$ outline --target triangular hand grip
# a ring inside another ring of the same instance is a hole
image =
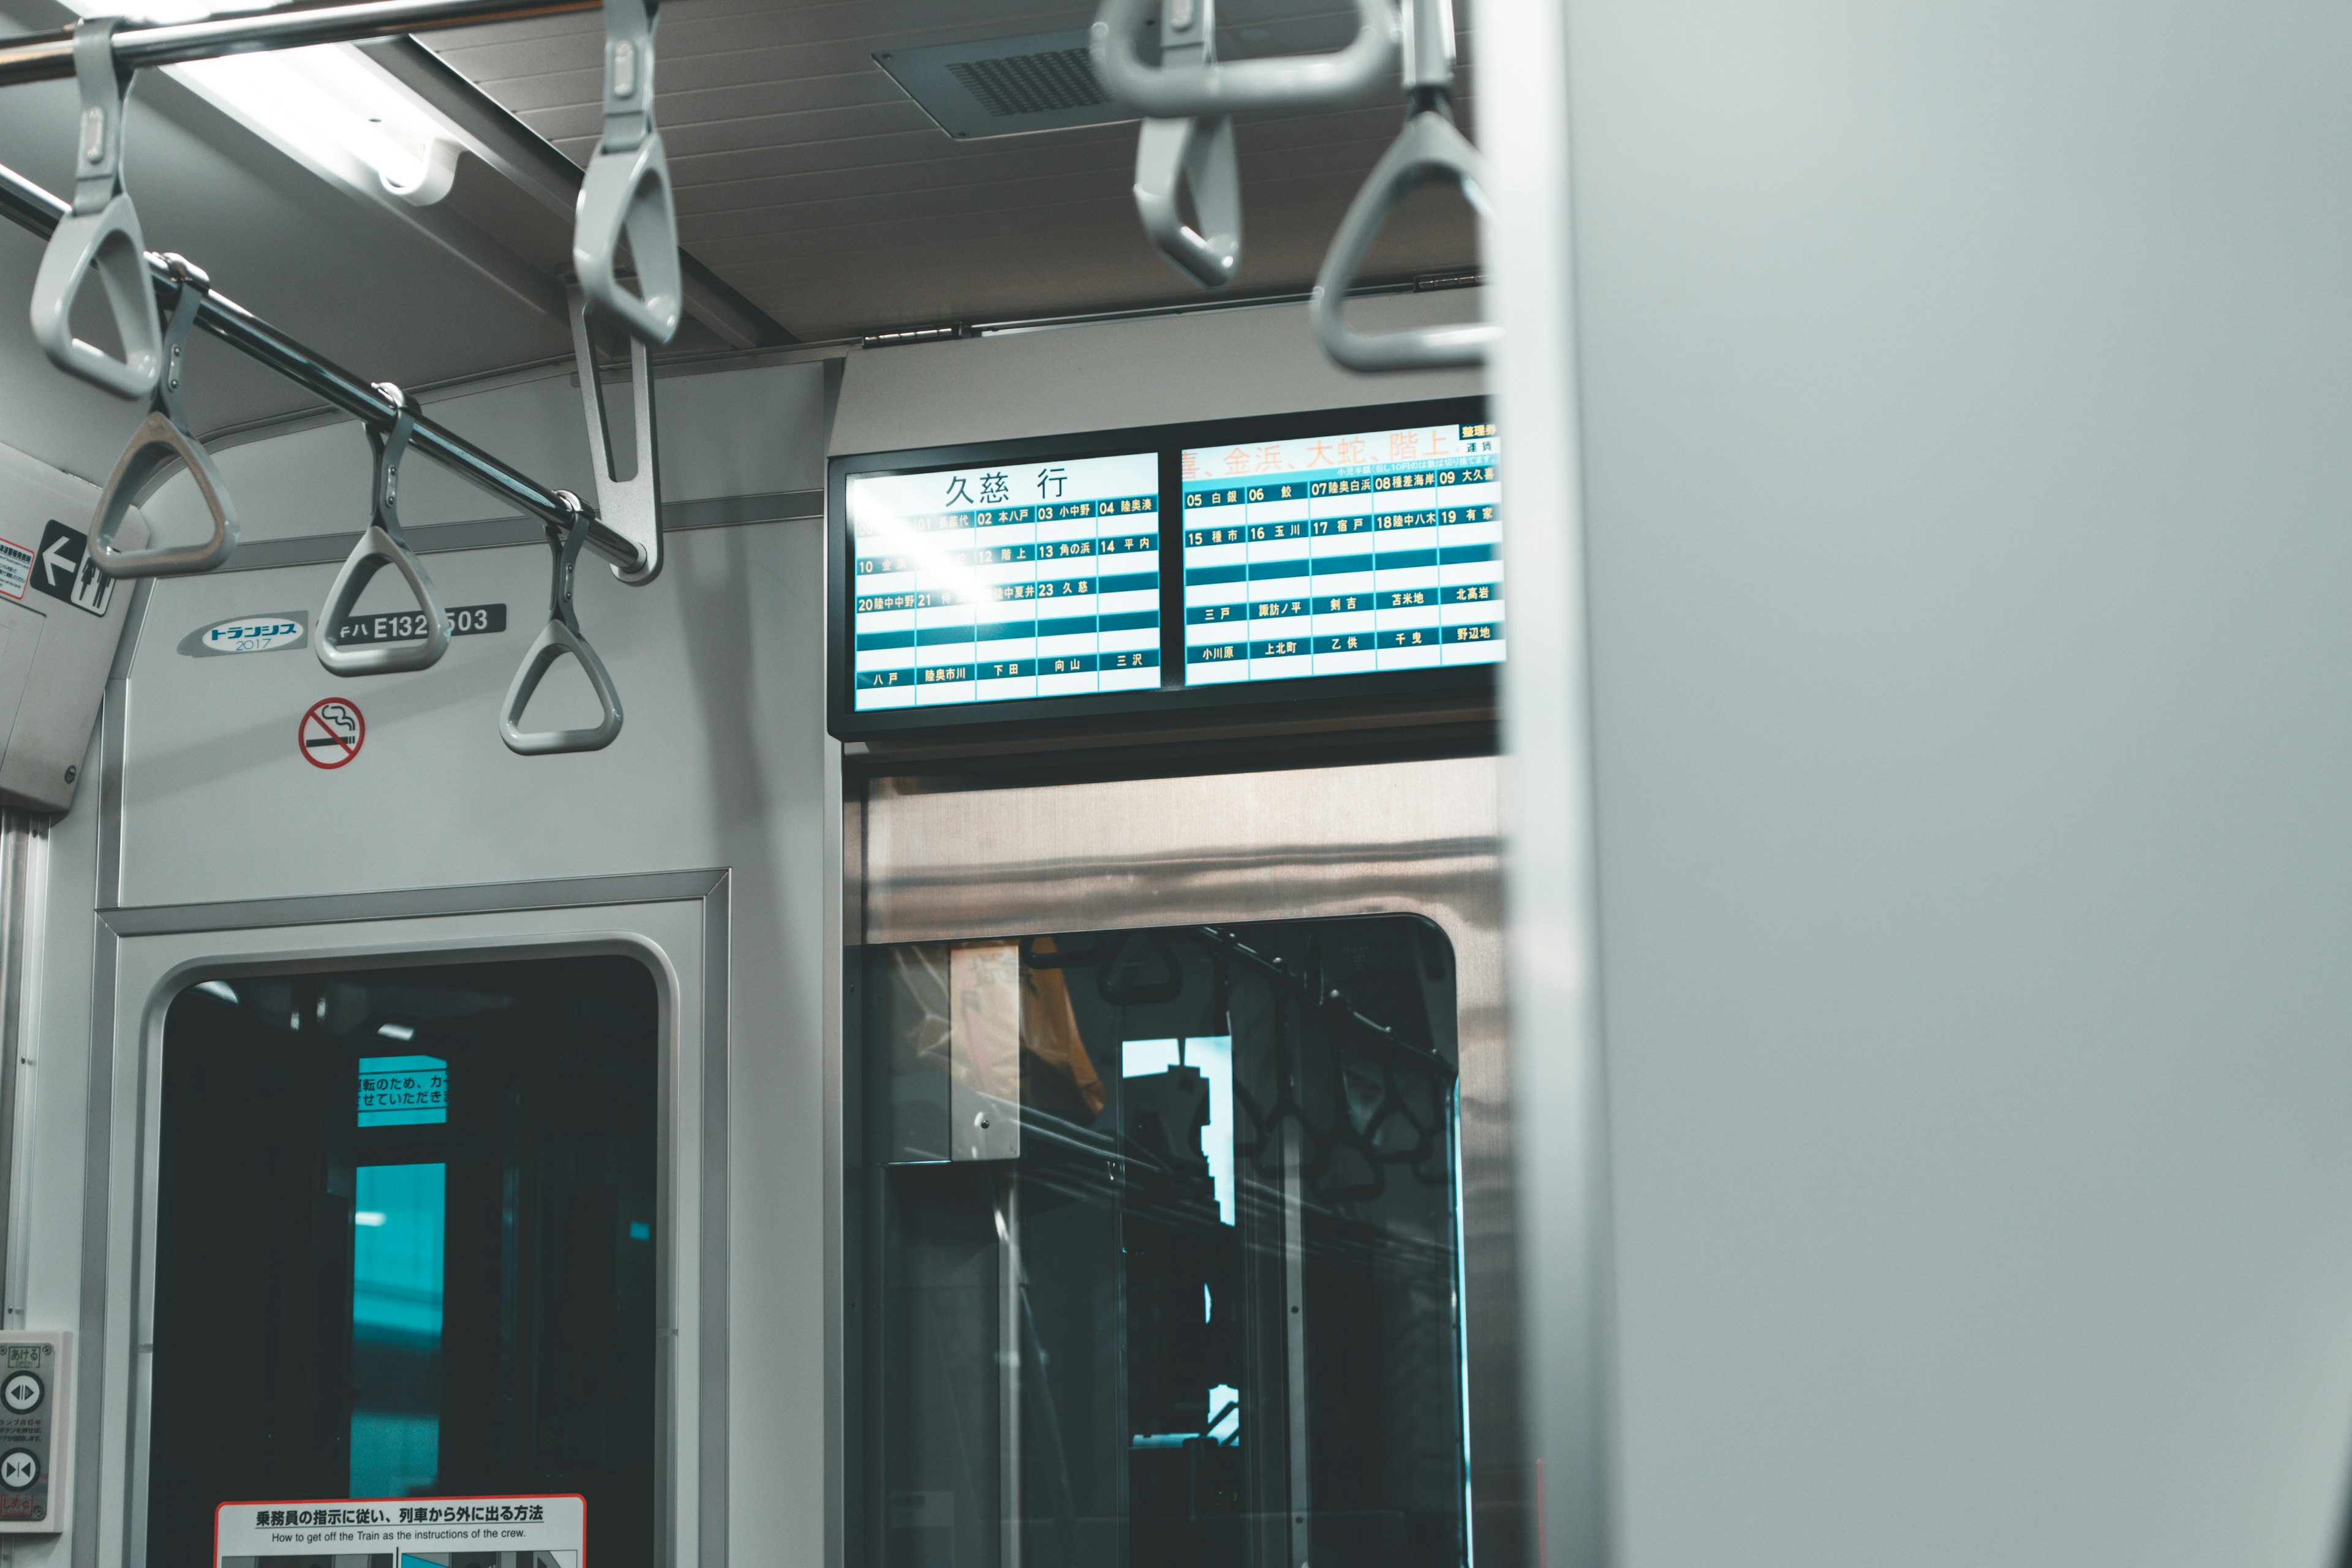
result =
[[[1318,342],[1333,362],[1358,372],[1380,372],[1474,367],[1483,364],[1500,331],[1490,323],[1432,326],[1374,335],[1359,333],[1345,324],[1344,301],[1363,261],[1387,219],[1404,196],[1421,185],[1440,180],[1453,182],[1474,206],[1484,210],[1486,173],[1483,157],[1444,114],[1432,110],[1415,113],[1374,168],[1343,219],[1316,281],[1309,303],[1310,321]]]
[[[330,672],[348,678],[425,669],[437,662],[449,647],[450,620],[423,564],[402,542],[378,524],[372,524],[346,560],[333,584],[313,640],[319,660]],[[407,584],[420,608],[425,611],[431,629],[424,639],[374,644],[347,648],[340,645],[339,630],[370,582],[386,564],[394,568]]]
[[[1243,246],[1241,191],[1232,122],[1228,116],[1207,120],[1145,120],[1139,141],[1134,193],[1145,232],[1166,258],[1204,288],[1218,288],[1233,280]],[[1189,183],[1202,228],[1195,229],[1182,221],[1179,197],[1181,184]]]
[[[583,291],[595,308],[625,325],[632,335],[648,343],[666,344],[675,336],[682,315],[683,289],[672,187],[660,132],[649,131],[633,150],[609,151],[600,145],[587,168],[576,207],[572,262]],[[632,292],[617,279],[615,258],[625,231],[637,275],[638,292]]]
[[[67,215],[52,234],[37,275],[30,310],[32,331],[49,359],[61,369],[123,399],[148,397],[156,385],[162,364],[162,332],[136,213],[127,194],[118,193],[98,213]],[[93,271],[102,283],[125,353],[119,361],[96,345],[73,336],[71,320],[75,300]]]
[[[209,571],[223,563],[236,548],[239,530],[228,495],[206,450],[161,412],[151,413],[137,430],[105,484],[90,535],[90,551],[103,572],[117,578],[189,574]],[[185,467],[212,516],[213,531],[209,541],[189,546],[128,551],[117,550],[113,542],[123,519],[157,476],[175,462]]]
[[[500,735],[508,748],[520,755],[545,755],[596,751],[609,745],[622,730],[623,715],[617,691],[603,662],[588,641],[559,618],[551,620],[528,649],[509,687],[499,722]],[[591,682],[604,713],[599,722],[588,728],[539,731],[522,731],[519,723],[544,677],[565,653],[575,658]]]

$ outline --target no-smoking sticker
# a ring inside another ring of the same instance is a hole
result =
[[[301,756],[314,766],[324,769],[339,768],[352,762],[359,753],[364,739],[364,720],[355,704],[344,700],[330,699],[314,703],[304,714],[299,728],[299,747]]]

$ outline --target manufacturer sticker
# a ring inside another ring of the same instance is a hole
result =
[[[301,755],[315,767],[331,770],[344,766],[356,758],[364,742],[364,719],[355,704],[344,700],[330,699],[314,703],[304,714],[298,728],[298,744]]]
[[[300,647],[307,642],[308,611],[288,611],[247,615],[191,631],[178,645],[178,652],[189,657],[206,658],[275,651]]]
[[[337,636],[338,645],[346,647],[366,644],[424,639],[429,628],[426,614],[420,609],[345,618],[341,624]],[[507,629],[507,605],[499,603],[453,607],[447,610],[454,637],[501,633]]]
[[[28,585],[35,556],[33,552],[11,541],[0,539],[0,595],[21,601]]]

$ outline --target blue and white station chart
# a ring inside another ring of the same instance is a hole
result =
[[[845,490],[852,553],[853,704],[856,710],[978,703],[1160,687],[1159,458],[1145,453],[907,474],[852,476]]]
[[[1182,452],[1182,552],[1186,686],[1497,663],[1506,652],[1495,426],[1485,424],[1436,426],[1191,449]]]

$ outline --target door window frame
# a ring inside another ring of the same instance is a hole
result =
[[[79,1436],[75,1458],[75,1565],[145,1564],[163,1022],[171,1004],[186,987],[212,978],[605,954],[637,958],[653,975],[657,994],[658,1211],[665,1222],[656,1237],[656,1533],[661,1568],[719,1568],[726,1562],[727,1432],[728,872],[694,871],[99,911],[82,1222]]]

